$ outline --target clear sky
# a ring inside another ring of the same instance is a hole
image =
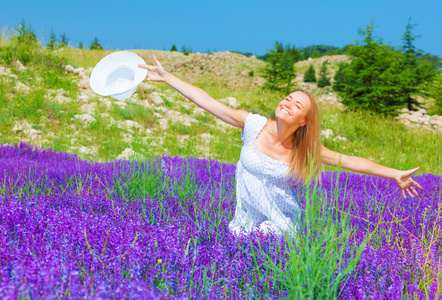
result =
[[[59,39],[64,32],[75,48],[81,40],[87,48],[96,36],[105,49],[146,49],[169,50],[174,43],[179,51],[183,46],[191,48],[193,52],[232,51],[250,52],[256,55],[262,55],[274,47],[276,41],[301,47],[316,44],[331,45],[341,47],[360,39],[357,29],[365,29],[373,20],[375,27],[374,35],[381,38],[386,43],[399,48],[402,44],[401,39],[410,16],[412,23],[417,24],[413,33],[422,36],[414,42],[417,47],[427,53],[442,56],[442,0],[307,0],[301,1],[279,0],[224,0],[220,1],[200,0],[191,1],[175,0],[128,1],[118,0],[1,0],[0,26],[8,28],[17,28],[20,21],[24,20],[46,44],[49,40],[51,28]]]

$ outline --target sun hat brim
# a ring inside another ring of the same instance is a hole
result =
[[[117,94],[121,94],[133,89],[144,80],[147,74],[147,70],[143,68],[138,67],[138,64],[145,64],[144,60],[141,57],[134,53],[129,51],[119,51],[106,56],[95,66],[90,77],[90,85],[92,90],[99,95],[106,96]]]

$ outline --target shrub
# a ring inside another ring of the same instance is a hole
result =
[[[60,37],[59,47],[62,48],[64,48],[68,46],[69,41],[66,34],[64,32]]]
[[[327,76],[328,72],[327,71],[327,61],[324,61],[321,67],[320,72],[320,76],[318,82],[318,87],[323,87],[330,86],[331,84],[330,80]]]
[[[311,82],[316,83],[317,80],[316,79],[315,70],[312,64],[310,64],[308,69],[307,70],[304,75],[304,82]]]
[[[90,47],[91,50],[103,50],[103,48],[100,44],[97,37],[96,36]]]
[[[46,46],[48,49],[53,50],[56,48],[56,38],[55,34],[52,29],[51,31],[50,40],[48,44]]]

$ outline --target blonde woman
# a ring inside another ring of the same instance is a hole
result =
[[[236,168],[236,202],[235,216],[229,225],[229,229],[239,234],[243,230],[250,232],[258,228],[265,233],[271,230],[279,234],[286,232],[290,234],[297,231],[302,215],[300,205],[289,184],[290,178],[300,181],[319,177],[322,163],[343,168],[351,171],[388,178],[396,181],[402,192],[403,197],[418,195],[415,187],[422,189],[410,176],[420,168],[405,171],[401,171],[380,165],[362,157],[349,156],[327,149],[320,142],[320,124],[318,107],[312,96],[304,91],[296,91],[290,94],[278,104],[275,111],[276,121],[268,120],[265,117],[242,110],[235,110],[216,100],[203,90],[189,84],[166,72],[159,61],[153,56],[155,66],[140,64],[139,67],[147,69],[148,73],[145,81],[165,82],[195,104],[225,122],[242,129],[241,138],[243,142],[240,158]]]

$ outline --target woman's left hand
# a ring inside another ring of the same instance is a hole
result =
[[[396,180],[397,183],[401,189],[402,194],[405,199],[406,197],[405,191],[414,199],[414,195],[418,196],[418,194],[414,186],[422,190],[422,187],[415,181],[411,178],[411,175],[416,172],[419,168],[418,166],[417,168],[405,171],[399,171],[399,174]]]

